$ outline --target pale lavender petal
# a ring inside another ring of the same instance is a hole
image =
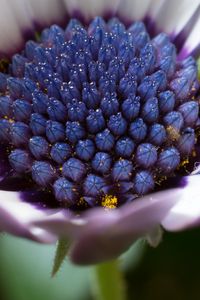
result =
[[[63,21],[63,20],[66,16],[67,12],[64,5],[63,0],[29,0],[31,5],[34,22],[38,23],[44,26],[47,25],[54,23],[52,22],[57,22],[59,23]]]
[[[69,14],[73,16],[76,16],[76,14],[79,14],[84,17],[85,20],[88,20],[98,15],[102,15],[108,13],[115,14],[119,5],[120,0],[112,0],[108,1],[104,0],[95,1],[91,0],[64,0],[65,3]]]
[[[17,49],[19,45],[23,42],[23,38],[22,33],[15,17],[11,6],[9,2],[5,0],[1,0],[0,19],[0,28],[1,26],[0,35],[0,52],[3,52],[10,51],[12,47],[16,49]]]
[[[131,1],[133,0],[121,0],[118,9],[118,14],[126,19],[131,20],[141,20],[147,15],[151,2],[151,0],[142,0],[144,1],[137,0]]]
[[[176,189],[165,192],[157,193],[143,197],[143,199],[139,199],[131,204],[130,205],[126,205],[120,209],[113,212],[113,214],[116,213],[113,224],[108,225],[104,225],[104,216],[98,220],[98,225],[96,225],[96,219],[93,217],[93,224],[91,224],[91,229],[81,238],[75,243],[71,251],[71,258],[73,262],[80,264],[89,264],[111,259],[116,257],[126,250],[132,243],[140,237],[152,232],[161,221],[173,205],[179,201],[180,189]],[[109,215],[113,215],[111,211]],[[96,226],[98,226],[98,230],[96,230]],[[100,222],[102,226],[99,226]],[[84,249],[88,251],[83,251]],[[92,218],[92,211],[91,216]]]
[[[179,58],[183,59],[184,58],[191,54],[196,54],[196,49],[198,49],[199,50],[200,46],[199,34],[200,30],[200,17],[199,17],[191,32],[187,38],[180,53],[179,54]],[[199,55],[199,51],[198,50],[198,52]]]
[[[4,231],[15,235],[28,238],[34,240],[38,242],[47,243],[52,243],[56,241],[56,237],[45,230],[37,227],[33,226],[33,222],[39,218],[46,216],[50,212],[40,210],[29,204],[25,203],[21,201],[21,194],[17,192],[0,191],[0,231]]]
[[[190,227],[198,226],[200,223],[200,175],[193,175],[195,176],[190,176],[186,178],[186,185],[181,192],[181,198],[179,202],[175,205],[172,208],[166,216],[162,221],[161,223],[166,230],[172,231],[176,231],[183,230]]]
[[[200,16],[200,3],[199,6],[195,9],[193,14],[192,15],[188,20],[187,22],[180,31],[177,31],[172,34],[174,35],[173,42],[175,42],[176,46],[178,46],[178,50],[180,50],[183,46],[185,42],[191,33],[197,22]]]
[[[25,37],[27,32],[32,32],[37,29],[35,26],[38,25],[44,26],[49,25],[54,21],[61,22],[66,14],[67,13],[62,0],[32,0],[28,1],[24,0],[9,0],[11,1],[1,0],[0,19],[0,53],[5,55],[9,55],[14,53],[18,51],[20,47],[22,47],[25,42]]]
[[[156,24],[158,29],[166,32],[169,34],[173,34],[173,36],[176,36],[184,27],[188,22],[190,19],[194,14],[200,3],[200,1],[198,0],[190,0],[192,1],[185,0],[181,1],[177,0],[165,0],[159,1],[153,0],[149,9],[149,17],[153,19]]]
[[[82,264],[89,264],[98,262],[116,257],[126,249],[138,238],[152,231],[161,221],[166,215],[173,205],[175,205],[179,200],[181,192],[181,189],[173,189],[166,192],[155,193],[136,200],[130,204],[125,205],[119,209],[107,211],[101,208],[93,209],[82,215],[80,219],[72,219],[71,222],[65,218],[65,213],[59,213],[50,217],[43,218],[39,221],[34,222],[34,225],[48,230],[54,234],[61,236],[71,237],[75,242],[72,247],[71,252],[71,258],[75,263]]]

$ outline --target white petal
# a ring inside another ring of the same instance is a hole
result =
[[[135,241],[142,236],[150,234],[151,236],[151,242],[155,245],[160,241],[161,235],[156,229],[161,221],[166,215],[171,207],[179,200],[179,189],[175,189],[169,191],[157,193],[150,195],[148,195],[113,211],[104,212],[99,210],[91,210],[87,216],[88,224],[82,234],[72,245],[71,252],[70,252],[72,261],[79,264],[89,264],[99,262],[117,257],[123,252]]]
[[[17,48],[23,40],[22,34],[20,30],[19,24],[18,24],[14,14],[13,11],[12,7],[8,1],[4,0],[1,1],[0,18],[0,52],[5,52],[9,50],[11,50],[11,44],[13,48]]]
[[[200,0],[189,0],[191,1],[185,0],[180,1],[178,0],[170,0],[160,1],[158,5],[158,1],[154,0],[149,11],[149,14],[152,19],[156,22],[157,28],[175,36],[182,30],[185,25],[189,20],[196,10],[200,3]]]
[[[151,0],[129,0],[121,0],[118,10],[119,15],[121,15],[128,19],[135,21],[136,20],[140,20],[144,18],[147,14],[151,1]]]
[[[33,221],[37,221],[36,220],[46,216],[47,212],[34,208],[33,206],[23,202],[20,199],[20,193],[14,192],[0,191],[0,231],[4,231],[12,234],[29,238],[35,240],[39,242],[47,243],[51,243],[56,241],[56,237],[49,233],[45,230],[32,225]]]
[[[62,0],[28,0],[30,1],[22,0],[1,0],[0,19],[0,52],[7,53],[13,53],[19,49],[24,43],[24,35],[27,31],[34,30],[35,24],[44,26],[49,24],[52,22],[61,22],[66,14],[66,10]]]
[[[50,24],[50,22],[56,22],[62,21],[63,17],[67,14],[66,13],[65,7],[62,0],[29,0],[32,8],[34,19],[35,22],[43,25]]]
[[[200,175],[195,175],[187,178],[188,184],[187,182],[187,186],[182,189],[180,201],[175,205],[172,208],[162,222],[163,227],[167,230],[173,231],[182,230],[188,227],[195,226],[200,224]]]
[[[115,13],[118,7],[120,0],[109,0],[111,1],[103,0],[94,1],[92,0],[64,0],[68,9],[69,13],[73,15],[74,12],[78,12],[82,15],[87,19],[91,19],[91,18],[96,16],[101,15],[104,13],[110,12],[113,14]]]
[[[48,230],[54,234],[68,237],[69,236],[76,238],[83,235],[98,234],[96,233],[107,235],[119,236],[126,235],[140,236],[149,232],[157,226],[163,219],[171,208],[179,201],[182,189],[173,189],[148,195],[136,200],[131,203],[125,205],[119,209],[106,211],[101,208],[92,209],[85,213],[83,213],[81,217],[71,217],[71,221],[64,212],[64,211],[50,216],[42,217],[33,222],[34,225]]]
[[[183,46],[182,50],[179,55],[180,58],[183,58],[187,56],[195,50],[195,48],[199,47],[200,45],[199,35],[200,31],[200,18],[199,18],[191,33],[190,34],[185,43]]]

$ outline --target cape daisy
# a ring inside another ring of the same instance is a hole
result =
[[[165,1],[98,1],[97,5],[90,1],[65,1],[43,0],[37,1],[13,0],[8,3],[3,1],[1,8],[0,50],[1,54],[0,93],[0,230],[45,243],[55,242],[59,238],[69,238],[71,242],[70,257],[75,263],[82,264],[96,263],[116,257],[124,251],[139,237],[146,235],[153,244],[159,239],[157,228],[161,225],[167,230],[175,231],[198,225],[200,215],[198,162],[199,150],[198,142],[199,128],[199,86],[197,65],[195,61],[199,54],[200,2],[196,1]]]

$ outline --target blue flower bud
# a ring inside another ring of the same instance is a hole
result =
[[[88,67],[89,71],[89,77],[91,82],[97,82],[101,77],[102,79],[102,77],[106,71],[106,68],[104,64],[103,63],[91,61]]]
[[[134,94],[136,92],[137,84],[136,77],[133,75],[126,75],[120,80],[119,85],[119,89],[120,93],[124,96],[123,97],[127,98],[131,92],[131,94]]]
[[[127,127],[127,123],[125,119],[123,118],[121,113],[120,112],[115,115],[112,115],[109,119],[108,124],[107,122],[108,127],[115,136],[119,136],[123,135],[126,131]]]
[[[146,32],[146,29],[144,23],[139,21],[134,22],[130,27],[129,27],[127,31],[133,35],[136,35],[142,32]]]
[[[32,99],[33,105],[33,109],[35,113],[45,114],[47,110],[48,100],[48,99],[47,95],[39,91],[35,91],[33,94],[33,101]]]
[[[23,77],[25,69],[25,65],[28,60],[24,57],[24,56],[17,54],[12,57],[12,72],[14,76],[19,77]]]
[[[8,158],[9,158],[9,162],[14,170],[17,172],[21,173],[29,171],[31,167],[31,160],[28,152],[25,151],[20,149],[16,149],[12,151],[11,152]]]
[[[107,93],[103,99],[102,98],[100,106],[103,113],[106,117],[110,117],[112,115],[117,113],[119,109],[119,103],[118,98],[117,100],[115,93],[114,95],[109,93]]]
[[[188,80],[188,79],[184,78],[176,78],[170,82],[170,87],[176,96],[176,97],[178,100],[187,98],[188,97],[191,86]]]
[[[183,127],[184,121],[183,117],[181,113],[176,111],[172,111],[165,115],[165,117],[163,119],[164,123],[167,127],[171,127],[177,130],[178,132]]]
[[[46,124],[47,120],[42,115],[37,113],[33,113],[32,115],[31,113],[30,122],[30,127],[34,135],[40,135],[45,134],[46,130]]]
[[[29,141],[29,148],[31,152],[36,159],[40,159],[44,157],[48,157],[49,151],[49,144],[46,140],[46,139],[40,136],[33,136]]]
[[[27,42],[25,46],[25,53],[27,58],[32,61],[34,58],[34,56],[35,48],[39,45],[35,42],[30,40],[30,41]]]
[[[71,156],[72,150],[70,146],[66,143],[56,143],[52,146],[50,154],[52,159],[59,164],[61,164],[65,162],[67,158],[69,158]]]
[[[170,173],[175,170],[178,165],[179,165],[180,161],[180,154],[178,150],[174,147],[171,147],[164,150],[160,153],[158,158],[157,165],[159,169],[162,174],[166,174]]]
[[[13,102],[13,108],[14,118],[18,121],[25,121],[30,118],[30,116],[32,112],[32,108],[31,104],[24,100],[18,99]]]
[[[105,120],[103,116],[102,111],[103,110],[99,109],[95,111],[94,110],[90,110],[88,115],[86,119],[87,124],[87,128],[90,133],[97,133],[101,131],[101,130],[105,128]]]
[[[116,48],[111,45],[104,45],[106,44],[102,45],[100,49],[99,48],[99,53],[98,58],[99,62],[103,63],[108,64],[116,54]]]
[[[9,91],[9,95],[14,99],[16,99],[21,97],[23,92],[23,88],[22,81],[20,79],[16,78],[9,77],[7,80],[8,89]]]
[[[78,142],[81,139],[85,137],[86,133],[84,128],[79,122],[75,122],[67,121],[66,124],[66,137],[69,142],[74,143]]]
[[[158,99],[155,97],[151,97],[153,98],[150,98],[145,102],[143,107],[142,110],[142,116],[145,122],[149,123],[153,123],[157,121],[159,117]]]
[[[199,110],[199,106],[197,102],[193,101],[189,101],[185,103],[178,107],[178,110],[182,115],[184,119],[184,125],[187,126],[194,126],[198,118]]]
[[[47,110],[48,115],[51,120],[58,121],[63,122],[61,121],[66,121],[67,117],[67,110],[65,106],[58,100],[54,98],[49,98],[49,100]]]
[[[48,97],[53,98],[59,99],[59,100],[61,99],[61,95],[60,90],[61,92],[62,81],[60,79],[56,78],[52,79],[54,80],[51,79],[48,85],[47,89]]]
[[[12,117],[13,113],[12,115],[12,104],[13,102],[10,97],[6,96],[1,96],[0,99],[0,116],[4,118],[5,117]]]
[[[111,133],[109,129],[105,129],[105,130],[101,132],[96,135],[95,140],[97,148],[101,151],[109,151],[113,148],[115,140],[114,136]]]
[[[9,142],[11,137],[10,136],[10,131],[11,123],[6,119],[0,119],[0,140],[3,142]]]
[[[143,195],[152,190],[153,190],[154,186],[154,180],[152,174],[148,171],[144,170],[140,170],[142,171],[137,172],[135,177],[134,180],[134,188],[137,194],[138,193],[139,195]]]
[[[156,147],[149,143],[142,143],[137,147],[136,154],[135,158],[137,163],[140,166],[144,168],[149,168],[153,166],[156,163],[157,159],[157,152]]]
[[[140,109],[140,97],[132,97],[131,95],[131,97],[125,100],[122,104],[122,112],[125,118],[129,121],[131,121],[137,117],[139,113]]]
[[[176,68],[175,59],[173,57],[169,56],[162,58],[159,63],[159,68],[163,71],[164,71],[167,77],[170,78],[172,77],[174,73]]]
[[[139,118],[138,117],[135,121],[130,124],[129,133],[132,138],[138,142],[142,141],[145,137],[147,133],[147,127],[143,120],[144,119]]]
[[[156,123],[152,125],[149,130],[148,141],[157,146],[158,146],[162,145],[165,141],[167,137],[166,131],[164,126],[158,123]]]
[[[74,99],[72,102],[67,105],[67,109],[68,117],[70,121],[78,121],[80,122],[84,120],[87,114],[87,110],[85,104],[82,102],[78,101]]]
[[[119,58],[117,57],[110,61],[109,66],[108,72],[111,74],[115,74],[116,80],[118,83],[120,79],[125,76],[125,62],[124,64],[125,59],[122,54],[121,54],[119,50]],[[124,51],[127,55],[127,49],[126,49]],[[130,50],[133,51],[132,47]],[[130,56],[133,54],[131,53],[129,56]],[[127,58],[126,58],[127,61],[129,59]]]
[[[0,90],[1,92],[5,92],[7,88],[7,75],[2,73],[0,73]]]
[[[50,143],[57,143],[55,142],[63,141],[65,138],[65,129],[63,125],[64,124],[58,123],[60,122],[48,120],[46,123],[46,135]]]
[[[88,161],[93,157],[95,150],[95,146],[92,140],[88,139],[84,140],[79,140],[77,144],[75,149],[76,153],[79,158],[85,160],[83,161]]]
[[[104,94],[107,92],[112,93],[116,91],[116,78],[115,74],[111,74],[107,72],[106,72],[100,77],[99,82],[99,88],[101,93]]]
[[[132,139],[131,139],[128,137],[123,137],[119,139],[118,139],[116,143],[115,150],[116,154],[121,157],[129,158],[133,153],[134,152],[135,144]]]
[[[121,76],[118,79],[118,80],[123,77],[124,77],[125,73],[125,67],[128,67],[134,55],[136,50],[132,43],[129,42],[131,41],[126,41],[122,43],[119,43],[118,46],[118,55],[119,59],[123,61],[124,67],[121,67],[120,70],[121,72],[118,71]],[[132,75],[134,75],[133,73]]]
[[[131,178],[133,170],[133,166],[131,161],[124,159],[118,159],[114,164],[112,171],[112,176],[114,181],[127,180],[129,180]]]
[[[192,150],[194,149],[195,141],[195,133],[193,128],[188,127],[186,128],[185,128],[178,140],[177,145],[177,147],[181,155],[187,155],[191,154]]]
[[[145,44],[143,48],[141,49],[140,56],[143,60],[145,65],[146,72],[152,72],[155,66],[156,62],[156,51],[152,44],[151,43],[147,43],[147,39],[146,34],[144,34],[141,36],[144,40],[145,38]]]
[[[101,173],[101,174],[105,174],[109,172],[111,167],[112,160],[110,155],[108,153],[102,152],[97,152],[94,157],[92,161],[92,166],[94,170]]]
[[[93,174],[89,174],[86,178],[83,185],[84,191],[84,195],[91,196],[97,196],[102,195],[107,184],[106,183],[105,179],[104,179],[101,177]]]
[[[87,171],[84,163],[82,162],[78,159],[74,158],[70,158],[63,164],[62,168],[62,172],[63,176],[64,176],[71,180],[75,182],[79,182],[85,175]]]
[[[55,196],[57,200],[66,204],[66,206],[68,206],[73,205],[77,197],[76,196],[76,188],[74,184],[68,180],[64,178],[61,177],[55,181],[53,185],[53,188]]]
[[[16,146],[26,145],[30,137],[30,129],[28,125],[22,122],[15,122],[11,124],[10,128],[10,132],[12,143]]]
[[[41,186],[45,186],[44,187],[48,185],[52,182],[55,177],[55,171],[51,164],[49,162],[41,161],[35,161],[32,165],[32,177],[35,182]]]
[[[32,96],[33,92],[37,89],[37,84],[33,81],[29,79],[25,79],[27,78],[23,79],[22,84],[22,92],[24,99],[26,99],[28,101],[32,101]],[[20,98],[19,96],[18,98]]]
[[[88,109],[96,109],[99,105],[101,99],[100,98],[100,94],[96,87],[95,83],[91,82],[90,84],[86,82],[85,81],[82,91],[82,97],[83,101]]]
[[[174,109],[175,103],[175,97],[172,91],[166,90],[168,91],[161,92],[159,95],[159,108],[162,113],[166,113],[172,111]]]

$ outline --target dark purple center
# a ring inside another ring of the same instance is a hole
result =
[[[86,29],[76,20],[71,20],[65,30],[55,25],[43,31],[39,42],[28,41],[23,52],[13,56],[8,75],[0,72],[0,140],[8,152],[9,163],[17,177],[26,177],[37,186],[37,190],[45,190],[54,195],[58,206],[77,208],[101,205],[108,207],[116,206],[153,190],[155,186],[167,178],[173,176],[175,171],[187,160],[195,146],[195,131],[200,106],[194,97],[198,86],[196,63],[191,56],[181,62],[176,60],[176,48],[163,32],[151,40],[142,22],[135,22],[128,29],[116,19],[112,19],[107,23],[97,16]]]

